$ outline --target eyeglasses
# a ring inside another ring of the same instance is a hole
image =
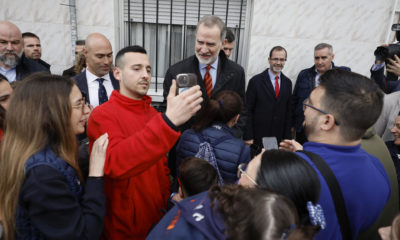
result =
[[[272,61],[276,62],[281,61],[279,62],[284,62],[287,60],[284,58],[271,58]]]
[[[82,112],[87,104],[86,99],[85,97],[84,97],[82,97],[76,104],[71,107],[78,110],[82,110]]]
[[[309,99],[308,98],[304,100],[303,105],[303,112],[305,111],[306,107],[308,107],[321,113],[326,115],[329,114],[329,113],[325,111],[315,107],[307,103],[308,101],[309,103]],[[339,123],[335,118],[334,123],[337,125],[339,125]]]
[[[246,169],[248,164],[244,163],[240,164],[238,166],[237,176],[239,180],[240,179],[242,174],[244,174],[253,184],[257,186],[258,185],[255,180],[248,175],[245,170]]]

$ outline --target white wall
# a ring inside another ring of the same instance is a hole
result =
[[[278,45],[285,47],[288,52],[288,60],[283,71],[294,82],[298,74],[302,69],[310,67],[314,64],[313,59],[313,49],[319,42],[326,42],[332,45],[335,55],[335,64],[349,66],[354,71],[369,76],[369,70],[374,61],[373,53],[377,46],[384,42],[387,34],[391,14],[394,4],[394,0],[303,0],[253,0],[253,7],[251,17],[251,32],[249,48],[249,57],[246,71],[248,78],[264,70],[269,67],[268,62],[269,51],[273,46]]]
[[[300,70],[313,65],[313,48],[317,43],[326,42],[333,45],[335,54],[335,64],[349,66],[354,71],[369,76],[369,70],[374,60],[373,52],[378,44],[384,43],[390,21],[390,16],[395,0],[263,0],[250,0],[252,7],[247,20],[251,22],[249,49],[245,50],[248,55],[248,62],[246,71],[248,78],[264,70],[269,65],[267,60],[270,49],[276,45],[281,45],[288,50],[288,60],[283,72],[294,81]],[[22,32],[27,31],[34,32],[41,38],[42,46],[42,58],[52,65],[52,73],[60,73],[65,69],[71,66],[73,59],[71,47],[69,7],[60,4],[68,4],[69,0],[0,0],[0,19],[10,21],[19,26]],[[113,46],[114,52],[118,52],[119,40],[119,20],[118,0],[76,0],[77,8],[78,38],[83,39],[91,32],[101,32],[109,38]]]
[[[12,22],[18,26],[22,32],[28,31],[37,34],[41,40],[42,50],[42,59],[51,65],[51,72],[57,74],[61,74],[63,70],[72,66],[73,59],[71,45],[71,35],[69,7],[61,4],[69,4],[69,0],[0,0],[0,20],[6,20]],[[115,20],[115,1],[111,0],[76,0],[77,9],[78,39],[85,39],[88,34],[94,32],[100,32],[110,39],[114,50],[116,45],[116,40],[115,29],[118,24]]]

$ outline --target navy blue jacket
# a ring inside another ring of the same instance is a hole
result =
[[[105,210],[104,182],[103,178],[88,178],[84,190],[79,181],[76,171],[66,162],[55,154],[50,147],[47,147],[30,157],[25,164],[25,180],[20,190],[16,221],[17,228],[18,232],[17,239],[99,239],[104,224]]]
[[[243,141],[234,137],[233,130],[226,125],[221,123],[217,123],[205,129],[201,133],[204,137],[209,139],[210,143],[214,150],[217,161],[217,164],[222,177],[226,183],[231,183],[237,180],[237,168],[240,163],[246,163],[250,161],[250,151],[249,147],[245,145]],[[193,129],[189,129],[183,132],[176,148],[177,155],[176,160],[176,166],[178,167],[185,157],[191,157],[195,156],[199,149],[199,146],[201,142],[199,138],[196,134]],[[230,138],[221,142],[217,145],[214,145],[217,139],[226,136]]]
[[[26,58],[24,54],[23,54],[20,61],[16,67],[16,80],[21,80],[26,77],[30,74],[37,72],[41,72],[50,73],[49,69],[37,62],[33,60]]]
[[[146,239],[151,240],[165,239],[182,240],[186,239],[197,240],[204,240],[208,239],[221,240],[226,239],[225,232],[225,225],[222,214],[217,211],[216,209],[211,207],[211,202],[208,196],[208,191],[186,198],[180,202],[179,202],[165,215],[149,234]]]
[[[374,72],[371,67],[370,73],[371,71],[371,79],[374,79],[375,81],[378,85],[384,92],[388,94],[393,92],[400,91],[400,82],[398,81],[386,81],[386,78],[384,74],[384,67],[381,68],[375,71]]]
[[[296,130],[296,132],[300,132],[302,128],[302,124],[304,120],[303,105],[304,100],[308,98],[315,87],[315,79],[316,75],[315,64],[313,67],[306,69],[302,70],[299,74],[296,81],[292,97],[292,102],[293,120],[292,122]],[[347,67],[341,66],[336,67],[332,61],[332,69],[340,69],[348,71],[351,71],[351,69]]]
[[[275,97],[275,91],[269,76],[268,69],[254,76],[249,82],[246,94],[246,105],[247,115],[246,130],[243,138],[246,140],[254,139],[254,144],[261,146],[262,137],[276,137],[279,142],[284,139],[289,139],[291,136],[290,129],[292,125],[291,122],[291,105],[292,81],[283,74],[281,74],[281,83],[278,98]]]

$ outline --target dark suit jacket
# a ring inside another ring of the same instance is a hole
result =
[[[73,65],[73,66],[63,71],[62,76],[68,77],[71,78],[77,75],[74,70],[75,69],[75,65]]]
[[[41,59],[40,58],[37,62],[46,68],[50,71],[50,69],[51,65]]]
[[[217,79],[210,98],[214,98],[216,94],[224,90],[231,90],[239,94],[244,103],[245,100],[245,75],[244,70],[241,66],[230,60],[226,56],[222,49],[219,54],[219,62],[217,72]],[[166,101],[172,81],[172,79],[176,79],[176,76],[181,73],[193,73],[197,75],[197,82],[201,89],[202,93],[203,101],[202,105],[203,107],[209,98],[207,95],[204,82],[199,69],[199,62],[196,56],[194,55],[177,63],[169,68],[165,76],[163,86],[164,106],[165,108]],[[234,127],[236,137],[242,136],[242,129],[245,125],[244,118],[241,118]],[[193,118],[180,128],[184,130],[191,127],[194,120]]]
[[[246,140],[254,139],[254,143],[261,146],[262,137],[270,137],[275,136],[279,143],[281,140],[290,138],[291,118],[291,106],[292,84],[291,80],[281,73],[281,80],[278,98],[275,97],[275,92],[267,70],[253,77],[249,82],[246,94],[246,107],[247,113],[246,130],[243,138]]]
[[[48,69],[42,65],[35,61],[27,58],[23,54],[20,61],[16,67],[16,80],[21,80],[29,75],[29,74],[37,72],[41,72],[50,73],[49,69]]]
[[[90,99],[89,94],[87,80],[86,75],[86,71],[85,69],[82,73],[74,77],[74,79],[79,89],[86,94],[87,101],[90,103]],[[119,90],[119,81],[114,78],[113,73],[111,70],[109,73],[113,88],[117,90]]]
[[[226,58],[226,56],[223,51],[220,51],[219,56],[219,61],[217,72],[217,79],[211,95],[211,99],[219,92],[223,90],[230,90],[234,91],[240,95],[243,100],[245,99],[245,76],[243,68],[239,65],[232,61]],[[204,104],[208,98],[206,91],[204,82],[199,69],[199,62],[196,56],[194,55],[182,61],[177,63],[169,68],[165,76],[163,86],[164,92],[163,90],[164,102],[168,95],[170,87],[172,83],[172,79],[176,79],[176,75],[183,73],[193,73],[197,75],[197,81],[201,88],[203,94]]]

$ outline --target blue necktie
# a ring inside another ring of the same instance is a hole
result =
[[[99,78],[95,80],[99,82],[99,88],[98,92],[99,104],[100,105],[108,101],[108,98],[106,90],[104,85],[103,84],[104,79],[103,78]]]

